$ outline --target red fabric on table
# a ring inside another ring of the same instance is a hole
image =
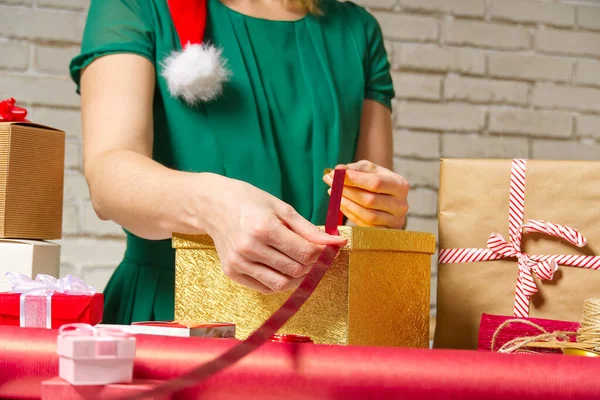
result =
[[[103,294],[97,293],[92,296],[86,295],[76,295],[56,294],[52,295],[51,302],[51,306],[52,328],[56,329],[65,324],[74,323],[86,323],[91,325],[95,325],[101,322],[103,313],[104,299]],[[0,295],[0,325],[20,326],[20,293],[10,293],[2,292]]]
[[[478,342],[478,350],[483,351],[491,351],[492,340],[495,332],[505,321],[518,319],[512,316],[503,316],[499,315],[483,314],[480,323]],[[504,327],[498,334],[494,346],[496,351],[501,348],[504,344],[519,337],[529,337],[539,335],[545,333],[534,327],[523,323],[515,322]],[[529,321],[543,328],[548,332],[555,332],[559,331],[568,332],[575,332],[579,329],[580,324],[576,322],[533,318],[519,318],[519,320]],[[546,349],[536,349],[540,352],[548,352],[561,353],[560,350]],[[576,336],[571,336],[571,341],[576,342]]]
[[[58,377],[42,382],[41,387],[41,400],[102,400],[111,397],[123,396],[142,393],[164,382],[155,380],[135,380],[129,384],[113,384],[101,386],[74,386]],[[169,400],[172,396],[153,397],[147,397],[147,400]]]
[[[254,353],[205,381],[195,388],[172,398],[181,399],[228,400],[234,398],[269,400],[283,398],[287,400],[306,399],[421,399],[425,400],[452,399],[470,400],[479,399],[495,400],[576,399],[580,400],[600,398],[600,362],[595,358],[551,355],[511,355],[472,351],[409,349],[396,348],[267,343]],[[58,375],[55,330],[17,328],[0,326],[0,397],[19,398],[40,398],[40,382]],[[233,340],[139,335],[134,372],[134,378],[166,380],[177,376],[217,356],[237,343]]]

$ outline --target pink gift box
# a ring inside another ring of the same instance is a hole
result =
[[[115,329],[93,327],[86,324],[69,324],[60,328],[57,343],[57,352],[59,356],[59,377],[73,385],[104,385],[116,383],[128,383],[132,381],[134,359],[136,351],[136,339],[131,334]]]

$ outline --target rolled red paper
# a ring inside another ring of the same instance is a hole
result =
[[[268,400],[275,399],[297,400],[304,399],[416,399],[431,400],[446,399],[477,400],[593,399],[600,398],[600,362],[595,358],[551,355],[511,355],[472,351],[436,350],[302,344],[267,343],[241,361],[206,380],[198,386],[175,395],[174,399],[230,400],[235,398]],[[57,331],[53,330],[0,327],[0,398],[27,399],[39,399],[41,382],[58,374],[58,359],[55,352]],[[234,345],[236,341],[223,339],[186,338],[139,335],[134,377],[140,379],[172,379],[216,357]]]

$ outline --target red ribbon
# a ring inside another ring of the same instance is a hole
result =
[[[222,355],[179,377],[142,394],[122,397],[118,400],[131,400],[148,398],[153,396],[166,395],[190,386],[194,386],[218,372],[232,365],[258,348],[269,340],[301,307],[312,294],[339,252],[339,247],[328,245],[324,249],[315,265],[300,285],[280,308],[260,327],[249,336],[246,340],[231,348]],[[325,231],[331,235],[339,235],[338,226],[342,194],[346,171],[341,169],[336,169],[334,176],[325,227]]]
[[[0,102],[0,121],[9,122],[21,122],[26,121],[27,109],[15,106],[16,101],[13,97]]]

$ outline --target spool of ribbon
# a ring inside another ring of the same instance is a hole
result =
[[[20,299],[20,327],[43,328],[51,329],[52,324],[51,305],[51,298],[55,293],[75,295],[95,295],[95,290],[93,287],[86,285],[84,281],[77,277],[71,275],[58,279],[49,275],[43,274],[38,274],[34,280],[25,275],[7,271],[6,275],[12,288],[11,293],[21,294]]]
[[[220,356],[213,360],[175,379],[139,395],[120,397],[119,400],[132,400],[149,398],[153,396],[166,395],[197,384],[225,368],[229,367],[267,342],[300,308],[312,294],[339,252],[339,247],[329,245],[324,248],[319,258],[300,285],[277,311],[260,327],[244,341],[231,348]],[[345,170],[335,169],[334,176],[325,227],[325,231],[331,235],[339,235],[338,225],[342,195],[345,177]]]
[[[0,102],[0,122],[26,122],[27,109],[16,106],[15,107],[16,101],[14,98],[9,98]]]
[[[125,338],[134,337],[132,334],[116,328],[104,327],[94,327],[88,324],[74,323],[76,324],[67,324],[60,327],[58,334],[59,338],[76,337],[94,337],[99,339],[94,341],[94,354],[95,358],[114,358],[118,356],[117,345],[114,339],[119,338]]]
[[[541,334],[530,336],[517,337],[507,342],[496,351],[503,353],[528,353],[537,354],[539,349],[560,349],[567,353],[598,356],[600,356],[600,299],[586,299],[584,303],[581,324],[577,331],[558,331],[550,332],[539,325],[529,320],[520,318],[507,320],[497,328],[493,336],[491,345],[492,351],[495,351],[495,343],[502,330],[511,324],[524,324],[539,330]],[[576,337],[575,343],[570,339]]]

